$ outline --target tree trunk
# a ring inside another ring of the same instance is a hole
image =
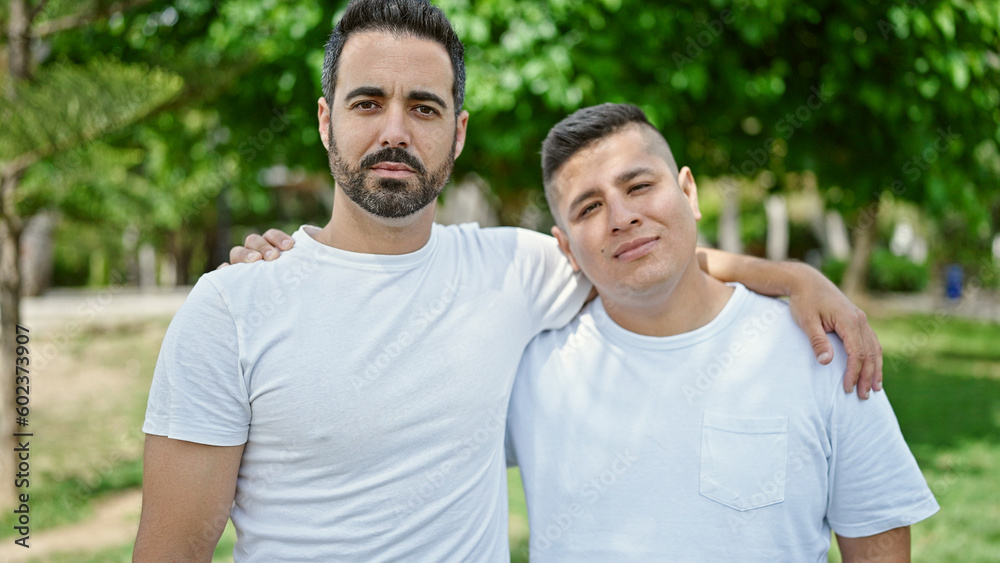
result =
[[[719,248],[725,251],[738,254],[743,254],[739,216],[739,190],[735,182],[724,179],[720,185],[723,202],[718,229]]]
[[[878,227],[879,203],[876,199],[872,204],[861,211],[853,231],[853,251],[842,281],[842,289],[846,295],[854,300],[865,295],[867,278],[871,256],[874,245]]]
[[[0,507],[5,508],[13,505],[16,496],[14,448],[16,444],[14,407],[15,377],[16,328],[20,323],[19,309],[20,301],[20,237],[22,226],[16,207],[16,190],[24,174],[22,169],[0,168],[0,349],[0,406],[0,465]],[[8,45],[8,70],[10,75],[8,96],[12,99],[16,97],[15,83],[31,79],[30,42],[31,10],[26,0],[11,0],[9,4],[7,37]]]
[[[14,487],[16,468],[13,452],[16,445],[14,435],[15,430],[14,399],[16,368],[16,328],[20,323],[19,309],[21,285],[19,266],[21,224],[15,208],[15,191],[24,172],[6,173],[0,179],[0,363],[0,402],[3,406],[0,416],[0,441],[3,451],[0,455],[0,506],[5,508],[13,505],[17,489]]]
[[[21,274],[22,296],[28,297],[41,295],[51,287],[54,262],[54,246],[53,233],[58,223],[59,216],[56,212],[44,211],[25,221],[20,240],[20,246],[22,251],[21,260]]]
[[[847,260],[850,255],[850,244],[848,235],[842,215],[837,211],[828,211],[825,217],[825,251],[827,255],[837,260]]]
[[[788,259],[789,243],[789,224],[787,204],[785,198],[779,195],[772,195],[765,201],[765,209],[767,220],[766,255],[769,260],[784,260]]]
[[[190,263],[192,258],[193,252],[192,246],[183,234],[183,226],[182,229],[172,232],[167,239],[167,249],[169,254],[173,257],[175,266],[175,274],[174,278],[177,285],[188,285],[190,277]]]

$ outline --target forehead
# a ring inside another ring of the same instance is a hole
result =
[[[346,42],[340,57],[337,82],[338,95],[344,95],[349,90],[361,85],[376,86],[386,89],[391,88],[431,90],[449,98],[454,78],[449,55],[445,47],[436,41],[406,34],[399,34],[377,31],[368,31],[351,35]]]
[[[597,188],[614,186],[618,177],[631,170],[640,167],[661,171],[669,171],[669,167],[657,150],[653,137],[638,125],[630,125],[587,146],[569,158],[557,172],[554,178],[555,187],[566,203],[565,194]]]

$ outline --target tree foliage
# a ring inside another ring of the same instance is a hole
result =
[[[655,3],[632,0],[438,0],[465,42],[468,71],[467,109],[472,113],[466,150],[456,165],[456,176],[478,172],[504,202],[503,220],[515,223],[527,203],[541,204],[538,149],[547,130],[567,113],[585,105],[608,101],[636,103],[645,109],[671,143],[679,160],[700,175],[749,177],[769,190],[793,189],[783,183],[789,171],[813,170],[829,205],[841,209],[855,227],[887,196],[912,200],[936,217],[961,216],[977,241],[995,231],[1000,153],[1000,13],[992,0],[911,0],[889,3],[868,0],[797,2],[786,0],[723,0]],[[135,131],[122,145],[147,147],[151,156],[138,169],[156,194],[152,225],[164,232],[177,228],[211,229],[211,205],[190,205],[188,200],[224,196],[238,225],[266,225],[325,220],[322,207],[293,218],[278,210],[278,197],[258,181],[262,169],[278,164],[322,176],[328,167],[315,119],[324,43],[345,2],[324,4],[294,0],[159,0],[52,39],[53,60],[84,64],[98,56],[165,69],[184,78],[184,91],[162,118]]]

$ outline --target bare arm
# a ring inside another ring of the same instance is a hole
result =
[[[871,536],[856,538],[847,538],[836,535],[844,563],[910,563],[910,526],[894,529]]]
[[[228,447],[212,446],[172,439],[162,436],[146,435],[144,456],[142,509],[138,533],[133,553],[133,563],[173,561],[211,561],[214,550],[227,523],[235,494],[236,482],[244,445]]]
[[[818,361],[825,365],[833,359],[833,348],[827,336],[827,332],[836,332],[843,341],[848,357],[847,368],[844,378],[844,388],[847,393],[857,387],[858,397],[867,399],[871,389],[882,390],[882,348],[863,311],[857,307],[830,281],[817,270],[804,263],[771,261],[753,257],[733,254],[710,248],[699,248],[697,254],[701,270],[724,282],[738,281],[757,293],[774,296],[789,296],[793,318],[807,335]]]

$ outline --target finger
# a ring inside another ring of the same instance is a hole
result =
[[[222,262],[217,268],[217,270],[219,270],[226,267],[230,265],[230,263],[228,262]]]
[[[258,252],[265,260],[270,261],[275,259],[279,256],[280,252],[263,237],[257,234],[252,234],[247,236],[247,237],[243,245],[250,250]]]
[[[858,332],[856,323],[841,322],[836,324],[834,328],[836,332],[843,342],[845,350],[847,354],[847,363],[845,371],[843,384],[845,392],[849,393],[855,390],[861,372],[863,361],[864,347],[862,343],[861,334]]]
[[[231,249],[229,259],[232,264],[245,263],[249,263],[257,261],[262,257],[259,252],[251,250],[242,246],[236,246]]]
[[[884,364],[883,349],[876,333],[872,329],[872,335],[874,339],[875,347],[874,345],[875,363],[875,375],[873,383],[873,389],[880,392],[883,388],[883,370]]]
[[[864,347],[862,368],[858,382],[858,386],[857,393],[859,398],[864,399],[869,398],[875,371],[874,344],[868,337],[871,333],[870,327],[868,325],[867,318],[863,311],[858,311],[857,320],[857,324],[859,332],[862,336],[861,341]]]
[[[805,330],[816,358],[819,363],[824,365],[829,364],[833,356],[833,349],[825,330],[818,318],[816,320],[808,322]]]
[[[280,230],[271,228],[265,232],[264,237],[270,244],[279,249],[284,250],[290,249],[294,244],[294,240],[292,237]]]

